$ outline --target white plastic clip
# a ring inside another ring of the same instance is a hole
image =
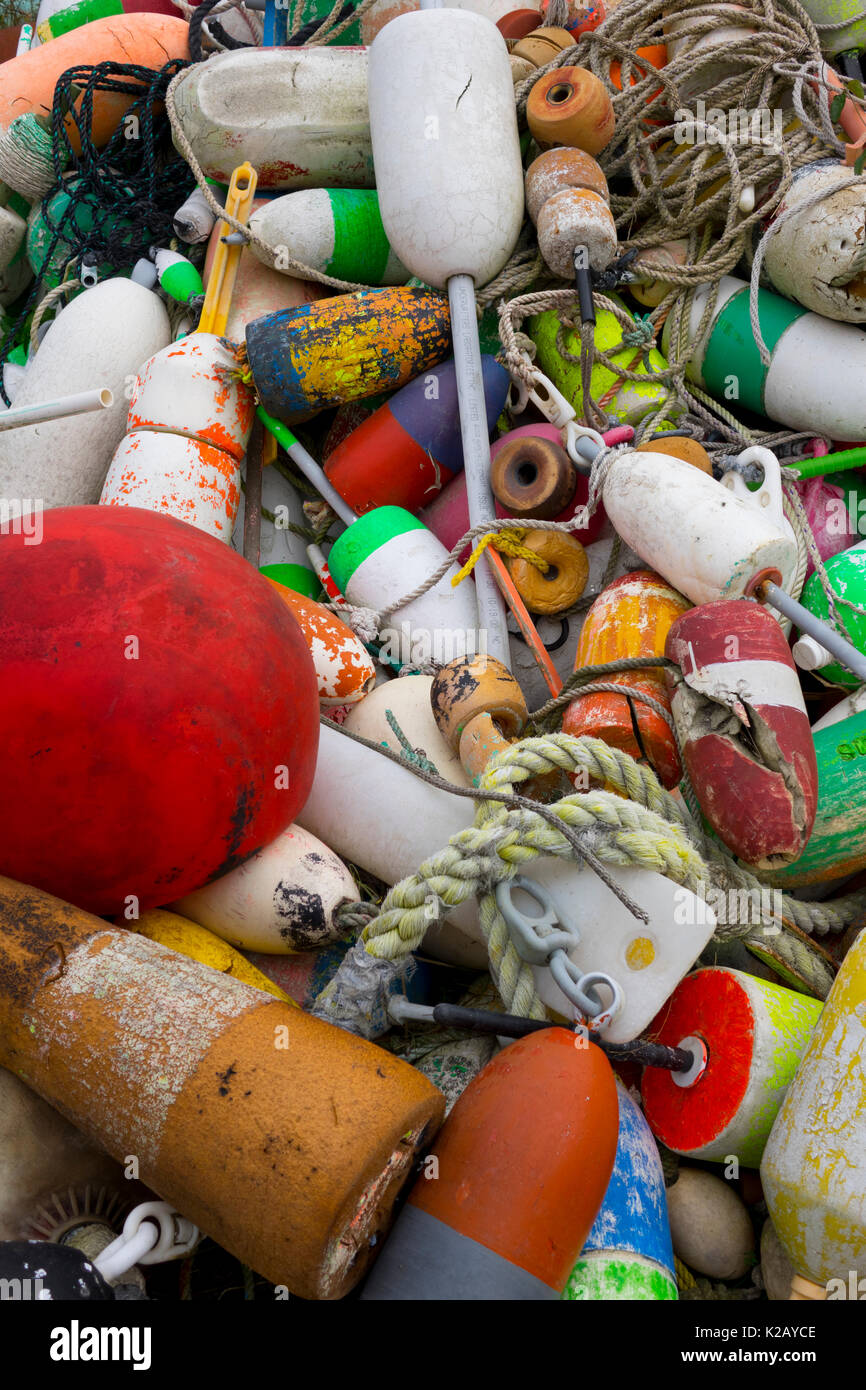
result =
[[[153,1201],[137,1205],[126,1219],[122,1233],[92,1261],[107,1282],[116,1281],[136,1264],[153,1264],[184,1257],[194,1249],[201,1237],[199,1229],[164,1201]]]
[[[547,377],[538,369],[533,367],[530,373],[533,386],[529,386],[521,379],[513,380],[512,391],[516,387],[517,392],[516,401],[510,393],[507,407],[512,414],[520,414],[531,401],[548,422],[561,431],[563,436],[563,444],[572,462],[585,472],[588,461],[577,451],[577,441],[581,438],[591,438],[602,450],[605,446],[604,439],[598,431],[578,423],[574,408]]]

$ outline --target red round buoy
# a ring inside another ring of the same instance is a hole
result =
[[[0,872],[99,914],[121,913],[135,897],[139,911],[174,900],[233,868],[283,831],[307,799],[315,768],[318,737],[317,681],[310,654],[297,624],[268,581],[228,547],[185,523],[143,510],[76,506],[42,513],[43,539],[8,534],[0,538],[0,601],[5,635],[0,650],[0,722],[4,731],[3,795],[0,810]]]

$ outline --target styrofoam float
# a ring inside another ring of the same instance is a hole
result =
[[[170,515],[229,543],[240,499],[240,464],[251,432],[255,407],[252,390],[239,379],[235,357],[214,334],[195,332],[166,348],[144,364],[134,382],[125,436],[115,452],[100,498],[101,505],[144,507]]]
[[[114,404],[96,414],[52,421],[0,434],[0,491],[4,497],[38,498],[47,509],[97,503],[113,453],[124,434],[128,407],[127,387],[145,361],[171,342],[167,312],[156,295],[123,277],[104,281],[74,299],[49,328],[16,395],[16,405],[29,405],[100,385],[112,390]]]
[[[346,933],[334,919],[339,905],[357,898],[357,890],[351,874],[334,852],[301,827],[294,824],[236,869],[173,903],[172,909],[200,924],[239,949],[278,954],[289,954],[323,948]]]
[[[306,47],[300,48],[247,48],[215,55],[205,64],[190,68],[174,93],[180,123],[206,176],[227,184],[235,167],[246,160],[257,170],[259,188],[289,189],[316,187],[374,187],[374,179],[367,104],[367,51],[363,48]]]

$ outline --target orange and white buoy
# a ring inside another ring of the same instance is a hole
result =
[[[320,705],[326,708],[356,703],[372,689],[376,678],[375,663],[357,636],[343,621],[322,604],[290,588],[267,575],[268,582],[273,586],[296,620],[309,647],[318,680]]]
[[[287,1292],[309,1299],[338,1299],[360,1279],[380,1248],[397,1195],[410,1174],[416,1154],[441,1123],[445,1099],[422,1074],[388,1052],[213,969],[39,891],[3,878],[0,884],[0,1064],[26,1074],[29,1086],[116,1157],[137,1156],[142,1181],[224,1248]]]
[[[252,427],[254,411],[253,392],[240,379],[235,358],[218,337],[208,333],[193,333],[147,360],[135,380],[125,436],[115,452],[99,502],[104,505],[141,507],[171,515],[229,543],[240,499],[240,465]]]

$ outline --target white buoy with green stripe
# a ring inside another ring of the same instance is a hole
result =
[[[273,199],[251,214],[250,228],[275,255],[274,268],[290,273],[289,260],[294,260],[339,279],[377,286],[404,285],[411,275],[391,248],[382,223],[377,191],[364,189],[304,189]],[[264,249],[252,242],[251,250],[263,262],[271,264]]]
[[[409,512],[397,507],[380,507],[361,516],[338,537],[327,556],[332,577],[349,602],[382,611],[427,581],[449,555],[439,540]],[[399,656],[400,664],[444,663],[480,648],[479,622],[474,585],[469,577],[456,586],[451,583],[459,571],[453,563],[435,586],[395,611],[379,634],[389,646],[391,656]]]
[[[758,291],[758,315],[762,338],[770,355],[769,366],[763,366],[750,319],[749,286],[738,278],[725,276],[718,287],[714,314],[706,346],[692,357],[685,375],[735,412],[744,407],[790,428],[843,441],[866,439],[866,397],[862,388],[866,375],[866,335],[859,326],[830,320],[765,289]],[[709,292],[707,285],[697,290],[692,303],[689,327],[690,339],[695,342]],[[670,319],[663,332],[663,352],[669,352]]]

